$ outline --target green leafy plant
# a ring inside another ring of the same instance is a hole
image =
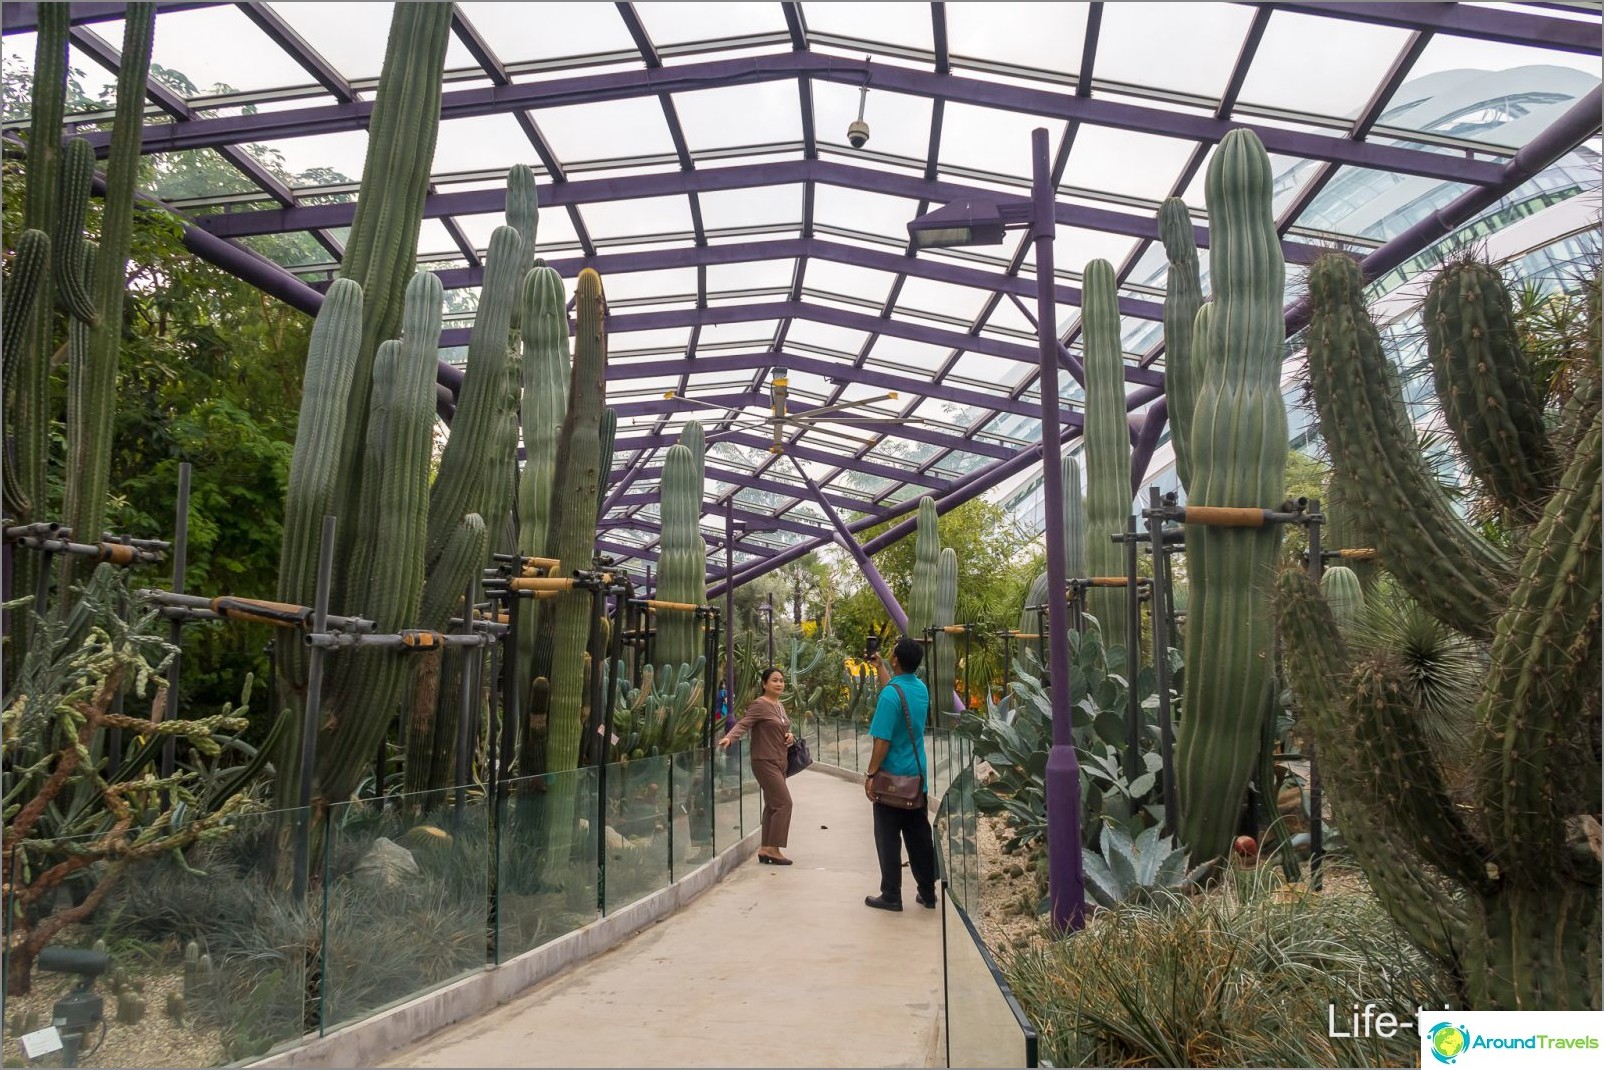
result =
[[[1161,836],[1157,825],[1146,828],[1133,839],[1123,824],[1117,821],[1106,821],[1097,852],[1083,847],[1082,858],[1087,890],[1096,903],[1107,909],[1126,902],[1160,902],[1154,894],[1163,891],[1182,891],[1192,888],[1209,867],[1187,868],[1187,851],[1170,836]]]

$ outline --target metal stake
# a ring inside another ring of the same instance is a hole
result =
[[[298,802],[300,821],[294,856],[294,895],[297,901],[303,900],[307,892],[311,825],[311,804],[312,782],[317,750],[317,734],[320,721],[321,693],[325,653],[321,647],[311,646],[309,653],[307,695],[303,721]],[[337,520],[334,515],[325,515],[323,522],[312,627],[315,634],[326,631]]]
[[[1322,819],[1323,795],[1319,774],[1317,748],[1312,736],[1307,741],[1309,769],[1310,888],[1318,892],[1322,886],[1323,838],[1323,823]],[[1308,511],[1312,518],[1308,524],[1308,555],[1310,576],[1316,586],[1320,585],[1323,574],[1320,504],[1317,498],[1308,503]]]
[[[1174,737],[1170,701],[1169,631],[1171,622],[1165,613],[1155,611],[1152,615],[1155,657],[1155,669],[1160,737],[1161,781],[1165,817],[1162,830],[1163,834],[1171,834],[1177,826],[1177,797],[1173,757]],[[1149,495],[1150,507],[1146,515],[1151,547],[1163,562],[1155,560],[1154,577],[1154,609],[1170,599],[1170,575],[1168,555],[1164,549],[1163,521],[1157,512],[1164,507],[1158,487],[1150,487]]]
[[[1126,625],[1127,729],[1127,743],[1125,759],[1125,772],[1128,783],[1134,782],[1143,772],[1140,756],[1142,717],[1138,683],[1140,664],[1140,603],[1138,585],[1138,547],[1136,539],[1136,518],[1132,515],[1126,517],[1125,534],[1127,620]]]

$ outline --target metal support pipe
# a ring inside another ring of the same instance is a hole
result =
[[[1161,514],[1164,504],[1159,488],[1149,487],[1149,508],[1144,511],[1151,546],[1155,555],[1154,570],[1154,610],[1152,614],[1160,744],[1162,795],[1165,815],[1162,832],[1169,835],[1177,826],[1177,797],[1173,758],[1174,738],[1170,704],[1170,663],[1168,655],[1172,617],[1159,609],[1165,605],[1172,605],[1171,577]]]
[[[294,856],[294,898],[303,901],[308,887],[310,838],[312,824],[311,809],[312,782],[317,750],[317,735],[321,719],[321,695],[325,652],[315,645],[308,655],[307,695],[303,718],[298,799],[299,823]],[[337,521],[333,515],[325,515],[323,522],[314,604],[313,629],[320,632],[325,628],[328,612]]]
[[[1138,682],[1140,671],[1140,595],[1138,569],[1138,547],[1135,516],[1126,516],[1124,547],[1126,556],[1126,656],[1125,673],[1127,681],[1127,733],[1125,763],[1126,783],[1132,783],[1144,772],[1140,753],[1142,729],[1142,716]]]
[[[1318,754],[1315,742],[1312,737],[1306,740],[1309,778],[1310,889],[1319,892],[1322,884],[1322,865],[1324,852],[1322,811],[1323,795],[1318,766]],[[1324,555],[1322,551],[1320,502],[1313,498],[1307,505],[1311,520],[1307,525],[1308,537],[1308,565],[1311,579],[1318,588],[1323,577]]]
[[[733,723],[732,713],[735,700],[735,620],[733,610],[733,584],[726,582],[724,586],[725,638],[724,695],[725,723],[720,729],[727,733]],[[725,528],[725,577],[733,577],[734,507],[734,495],[726,501]]]
[[[460,830],[465,806],[467,781],[471,775],[471,759],[469,747],[470,731],[470,718],[474,716],[477,696],[473,670],[482,656],[482,651],[472,650],[466,654],[461,671],[461,687],[458,719],[455,732],[453,823],[454,830]],[[478,576],[471,574],[466,588],[462,626],[467,633],[474,629],[473,611],[478,595]]]
[[[1052,923],[1055,931],[1078,930],[1084,926],[1084,875],[1081,858],[1080,771],[1071,733],[1070,673],[1067,638],[1068,624],[1065,601],[1067,563],[1060,553],[1047,554],[1048,590],[1057,594],[1047,602],[1053,742],[1046,767],[1049,885]],[[1033,180],[1032,184],[1033,222],[1038,299],[1039,386],[1041,401],[1041,434],[1046,546],[1057,547],[1064,543],[1056,313],[1053,287],[1055,222],[1054,193],[1049,171],[1048,131],[1038,127],[1032,134]]]
[[[908,618],[888,585],[870,557],[849,530],[815,481],[810,477],[797,459],[787,455],[793,466],[819,504],[835,530],[838,540],[851,556],[869,583],[871,588],[901,633],[906,634],[908,627]]]
[[[172,589],[175,594],[184,594],[187,562],[187,547],[191,477],[191,464],[182,461],[179,467],[173,557],[173,576]],[[167,668],[168,687],[163,719],[172,720],[178,717],[182,654],[181,656],[182,623],[175,620],[169,623],[169,642],[173,649]],[[161,777],[172,776],[176,762],[176,740],[170,736],[164,742],[159,767]]]

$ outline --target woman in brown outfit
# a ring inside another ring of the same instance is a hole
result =
[[[762,789],[764,804],[762,815],[762,839],[758,854],[759,863],[791,866],[792,860],[783,856],[780,849],[787,845],[792,803],[785,777],[789,744],[794,740],[788,717],[779,699],[785,685],[783,674],[778,668],[769,668],[761,676],[761,694],[750,703],[738,724],[717,743],[721,750],[750,733],[751,738],[751,762],[754,776]]]

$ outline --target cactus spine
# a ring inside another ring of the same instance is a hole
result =
[[[596,517],[592,507],[599,479],[599,429],[604,391],[606,351],[602,281],[594,270],[584,269],[576,282],[576,330],[567,415],[559,445],[557,467],[561,486],[553,505],[557,525],[556,542],[559,576],[592,566]],[[597,670],[585,656],[591,644],[594,625],[589,591],[565,591],[556,598],[546,766],[551,773],[577,768],[585,705],[591,692],[591,673]],[[571,778],[562,778],[550,796],[547,863],[555,876],[566,871],[574,819],[574,784]]]
[[[1132,506],[1130,445],[1116,281],[1113,266],[1103,259],[1088,263],[1084,275],[1083,327],[1087,396],[1085,422],[1087,477],[1087,567],[1094,576],[1120,576],[1125,572],[1123,548],[1110,540],[1109,534],[1123,531]],[[1127,598],[1122,590],[1095,589],[1086,593],[1087,610],[1098,619],[1106,643],[1124,645]],[[1061,591],[1051,596],[1065,597]]]
[[[1160,233],[1169,266],[1163,318],[1165,345],[1165,391],[1177,470],[1183,490],[1190,490],[1190,435],[1196,399],[1196,383],[1199,366],[1194,354],[1193,331],[1197,312],[1203,303],[1198,252],[1190,214],[1183,200],[1173,197],[1163,201],[1158,216]]]
[[[408,286],[402,340],[381,345],[372,380],[373,406],[360,512],[374,521],[370,540],[358,545],[347,580],[348,602],[361,606],[382,632],[395,632],[416,625],[425,570],[429,468],[435,412],[435,368],[441,322],[442,287],[436,275],[420,271]],[[351,794],[391,722],[407,666],[390,652],[356,650],[339,660],[333,671],[333,690],[318,749],[317,785],[326,799],[339,800]]]
[[[1271,208],[1273,175],[1263,146],[1251,131],[1236,128],[1224,138],[1207,168],[1206,191],[1211,231],[1212,310],[1207,316],[1207,356],[1201,366],[1191,440],[1192,505],[1275,509],[1283,499],[1287,425],[1280,384],[1284,330],[1283,306],[1284,268]],[[1262,723],[1273,683],[1273,640],[1268,593],[1279,544],[1278,530],[1198,527],[1188,530],[1188,564],[1192,601],[1185,643],[1187,680],[1177,748],[1178,830],[1196,860],[1224,855],[1234,834],[1246,787],[1260,752]]]
[[[135,186],[142,138],[143,104],[154,31],[154,4],[129,4],[117,86],[117,103],[108,165],[100,247],[95,265],[94,296],[100,319],[90,330],[87,347],[71,352],[68,415],[68,457],[65,516],[73,530],[91,539],[104,529],[110,465],[110,445],[115,407],[127,264],[131,244]],[[71,579],[75,559],[69,556],[63,561],[63,576]]]
[[[415,254],[438,128],[444,67],[452,6],[425,3],[395,5],[369,129],[367,148],[357,206],[339,277],[360,283],[365,296],[363,337],[348,399],[347,426],[350,430],[343,444],[337,501],[361,501],[370,381],[379,342],[395,338],[402,323],[403,295],[415,270]],[[352,525],[341,524],[339,561],[346,561],[359,534]]]
[[[662,601],[698,605],[705,576],[704,553],[699,528],[701,489],[693,453],[684,445],[674,445],[665,454],[660,495],[662,527],[657,594]],[[657,635],[654,660],[660,664],[677,665],[693,661],[700,644],[697,639],[699,621],[692,612],[659,608],[655,614]]]
[[[1449,265],[1432,282],[1425,305],[1428,351],[1444,415],[1471,470],[1505,510],[1524,518],[1534,518],[1551,492],[1558,465],[1545,426],[1542,395],[1531,377],[1529,363],[1519,344],[1510,295],[1496,269],[1470,260]]]
[[[1471,636],[1489,638],[1499,609],[1500,592],[1507,588],[1511,567],[1501,552],[1486,543],[1452,510],[1425,463],[1403,413],[1395,376],[1364,303],[1360,268],[1347,256],[1328,254],[1315,262],[1308,276],[1312,315],[1308,336],[1310,383],[1336,477],[1343,483],[1345,496],[1361,493],[1363,513],[1385,565],[1407,593],[1434,616]]]

